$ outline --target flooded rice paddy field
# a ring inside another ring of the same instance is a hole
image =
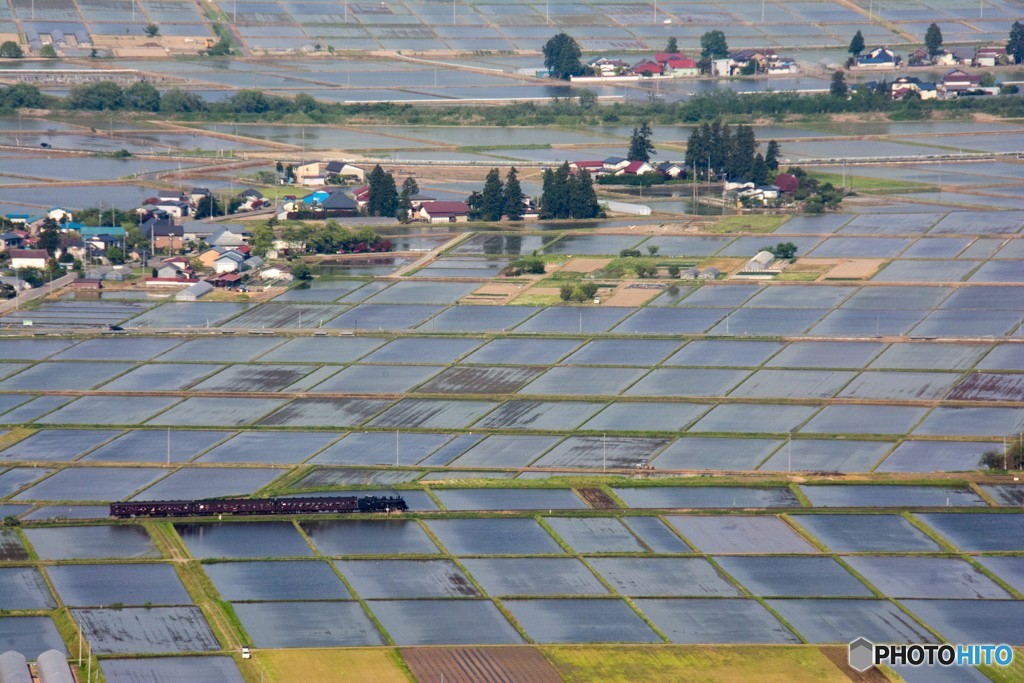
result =
[[[1024,614],[1019,592],[1024,565],[1020,513],[968,511],[984,501],[956,498],[945,508],[912,487],[888,486],[890,494],[869,496],[861,503],[898,506],[902,513],[847,510],[837,515],[805,507],[793,496],[777,509],[744,497],[742,510],[730,510],[724,498],[743,495],[743,489],[725,490],[703,515],[686,511],[687,497],[717,490],[691,486],[615,486],[614,496],[650,503],[627,518],[612,508],[579,516],[585,498],[568,489],[520,492],[574,497],[576,504],[534,498],[534,509],[469,519],[447,518],[415,509],[406,519],[355,519],[279,521],[28,527],[6,533],[0,565],[0,592],[10,609],[0,618],[0,630],[27,652],[44,647],[73,650],[57,633],[51,612],[58,599],[66,605],[104,669],[121,670],[125,655],[159,655],[145,665],[189,672],[196,667],[248,666],[222,657],[233,648],[196,603],[211,598],[226,600],[239,619],[243,641],[260,649],[362,646],[554,643],[843,643],[857,633],[899,642],[987,638],[1020,645],[1016,624]],[[184,584],[173,561],[183,555],[197,560]],[[466,490],[438,489],[438,494],[456,494]],[[812,498],[809,485],[799,491]]]
[[[596,256],[648,245],[694,257],[751,254],[759,242],[800,239],[810,258],[884,258],[880,275],[902,266],[935,264],[931,280],[802,283],[712,282],[668,287],[644,306],[464,305],[457,303],[494,277],[494,255],[530,243],[512,235],[476,234],[407,280],[319,280],[262,304],[61,299],[7,314],[2,321],[62,332],[95,330],[97,322],[125,325],[131,336],[0,339],[0,425],[16,428],[0,457],[15,468],[0,478],[4,493],[19,504],[252,493],[300,467],[307,485],[376,484],[478,477],[532,477],[650,463],[659,470],[720,471],[923,472],[975,470],[984,452],[1024,427],[1021,280],[1021,212],[935,212],[790,218],[769,236],[662,237],[552,233],[546,251]],[[965,281],[951,268],[967,252],[980,264]],[[456,282],[431,276],[449,265],[479,278]],[[313,326],[346,336],[291,336]],[[25,465],[55,464],[66,470],[34,472]],[[984,278],[985,267],[1013,276],[1005,280]],[[399,474],[373,470],[393,464],[408,468]],[[171,330],[184,334],[156,337],[145,333]],[[158,465],[182,467],[168,476]]]
[[[596,643],[844,643],[859,635],[896,642],[950,640],[1023,643],[1017,625],[1024,616],[1024,485],[978,474],[983,453],[1024,432],[1022,213],[935,210],[792,217],[769,235],[656,235],[548,232],[541,236],[482,232],[405,279],[321,278],[266,303],[182,303],[146,299],[54,300],[2,317],[13,333],[0,339],[0,511],[22,522],[0,532],[0,635],[29,653],[55,647],[72,654],[77,644],[61,639],[59,605],[65,605],[110,681],[177,676],[239,680],[253,662],[236,657],[241,643],[264,649],[448,645]],[[880,259],[875,277],[860,281],[679,283],[640,306],[463,304],[511,258],[536,249],[565,256],[614,257],[620,249],[655,245],[687,259],[746,258],[763,245],[793,239],[807,259]],[[106,517],[108,501],[338,492],[404,496],[411,512],[399,518],[149,520],[112,524]],[[678,479],[678,475],[764,473],[761,481]],[[124,324],[125,335],[94,335],[107,322]],[[881,475],[855,484],[838,480],[844,473]],[[37,337],[13,334],[28,319]],[[239,626],[223,629],[229,605]]]
[[[626,153],[631,128],[603,125],[584,130],[564,127],[516,128],[428,126],[350,126],[211,123],[172,127],[157,121],[130,126],[99,117],[68,122],[54,119],[0,119],[0,144],[9,145],[0,179],[0,209],[5,213],[36,213],[57,205],[72,209],[92,207],[100,193],[106,205],[131,210],[163,188],[205,186],[226,192],[248,186],[257,172],[273,168],[259,159],[288,158],[317,152],[324,157],[363,158],[388,164],[404,173],[416,172],[424,189],[439,200],[461,200],[479,187],[488,166],[518,164],[525,193],[540,195],[539,167],[569,161],[606,158]],[[818,169],[844,179],[847,187],[873,189],[881,180],[896,183],[884,212],[916,211],[928,215],[950,211],[984,213],[995,207],[1009,214],[1022,210],[1020,162],[1008,152],[1024,147],[1024,127],[1014,123],[956,122],[892,122],[838,128],[826,123],[754,127],[759,140],[778,139],[784,164],[816,163]],[[874,221],[870,231],[895,238],[862,244],[859,253],[876,253],[883,258],[907,245],[895,235],[972,234],[969,226]],[[720,211],[692,201],[687,187],[665,187],[613,197],[647,205],[659,216]],[[745,238],[695,237],[667,239],[662,254],[742,256],[762,245]],[[1005,280],[1013,275],[997,268],[977,268],[990,255],[980,243],[958,251],[957,279]],[[803,254],[816,248],[818,257],[843,256],[848,252],[843,236],[864,234],[863,225],[853,222],[827,240],[808,238],[795,241]],[[664,158],[682,159],[691,126],[655,126],[653,138]],[[454,181],[431,172],[430,165],[480,165],[480,182]],[[881,278],[931,281],[935,270],[922,264],[898,264]],[[527,236],[519,250],[532,251],[539,244],[555,253],[580,245]],[[942,258],[941,244],[912,248],[915,259]],[[213,68],[217,76],[248,78],[248,72]],[[437,267],[437,276],[458,275],[459,263]],[[436,245],[399,239],[399,248],[418,249]],[[123,148],[135,157],[121,160],[104,156]],[[1001,234],[996,226],[976,225],[973,229]],[[1000,154],[981,160],[960,155]],[[514,244],[496,254],[516,253]],[[885,163],[894,157],[915,163]],[[857,160],[857,165],[842,166],[843,159]],[[878,206],[853,210],[878,211]],[[361,274],[383,274],[371,269]]]

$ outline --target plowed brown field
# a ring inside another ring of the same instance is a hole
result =
[[[418,681],[433,682],[443,680],[447,683],[561,683],[561,679],[552,666],[539,651],[531,647],[461,647],[457,648],[404,648],[400,652]]]

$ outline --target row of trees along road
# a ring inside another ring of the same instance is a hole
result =
[[[735,133],[727,123],[717,120],[710,124],[705,122],[693,130],[688,141],[685,159],[686,167],[696,174],[696,178],[707,179],[723,176],[729,180],[753,182],[758,185],[767,184],[779,166],[779,144],[773,140],[769,142],[764,155],[757,151],[758,144],[752,127],[741,124],[735,127]]]
[[[495,221],[501,220],[503,215],[512,221],[522,220],[524,213],[524,197],[515,167],[511,167],[504,182],[502,183],[498,168],[492,168],[487,174],[482,192],[473,192],[466,202],[470,206],[469,216],[470,220]]]

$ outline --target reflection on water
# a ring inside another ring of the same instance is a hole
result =
[[[127,290],[101,291],[94,291],[79,290],[75,291],[70,291],[60,296],[62,300],[80,301],[119,300],[160,300],[169,298],[173,293],[167,292],[141,291]]]
[[[340,260],[324,260],[310,267],[315,276],[331,277],[376,276],[389,274],[398,268],[411,263],[411,259],[402,257],[386,256],[369,256],[360,258]]]

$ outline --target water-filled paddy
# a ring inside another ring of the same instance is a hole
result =
[[[294,602],[234,603],[233,607],[246,630],[252,636],[255,647],[272,648],[303,648],[380,645],[383,641],[377,630],[357,602]]]
[[[90,526],[88,527],[54,527],[30,529],[25,530],[26,536],[40,558],[45,560],[92,559],[124,559],[159,558],[160,553],[144,528],[136,526]]]
[[[817,553],[817,549],[793,530],[781,518],[770,516],[741,516],[731,515],[719,517],[673,516],[666,518],[692,546],[705,553]]]
[[[636,604],[668,637],[672,643],[798,643],[797,638],[763,606],[754,600],[742,599],[637,599]]]
[[[301,526],[322,554],[330,556],[416,554],[437,554],[439,551],[430,538],[415,521],[398,520],[346,520],[342,521],[306,522]]]
[[[174,527],[195,558],[239,558],[286,557],[308,557],[314,553],[292,524],[285,522],[257,522],[241,525],[217,523],[205,524],[179,524]]]
[[[371,610],[399,646],[447,644],[519,644],[523,640],[492,602],[484,600],[464,600],[451,600],[418,601],[414,600],[397,601],[383,600],[370,603]],[[435,617],[441,612],[447,617],[441,621]]]
[[[660,638],[623,601],[606,599],[564,599],[558,600],[538,599],[534,600],[509,600],[504,603],[506,607],[534,640],[543,643],[570,642],[659,642]]]
[[[595,595],[607,595],[609,590],[578,560],[569,558],[468,558],[461,561],[480,585],[492,596]]]
[[[346,578],[360,596],[365,599],[386,598],[392,599],[405,598],[475,597],[479,595],[478,591],[455,564],[449,560],[345,560],[335,562],[335,566]]]
[[[98,607],[119,603],[129,606],[156,605],[189,605],[193,602],[170,564],[105,564],[101,565],[61,565],[48,568],[48,574],[63,602],[72,607]]]
[[[492,555],[511,554],[510,550],[515,549],[514,554],[562,554],[562,550],[552,537],[533,519],[439,519],[429,521],[428,526],[452,555]]]

